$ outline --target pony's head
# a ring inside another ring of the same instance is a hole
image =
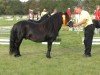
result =
[[[64,13],[63,11],[62,16],[63,25],[66,25],[70,20],[70,19],[69,15],[65,12]]]

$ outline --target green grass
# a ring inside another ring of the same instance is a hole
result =
[[[6,19],[7,16],[1,16],[2,18],[0,20],[0,26],[12,26],[13,25],[20,20],[21,20],[21,18],[18,20],[15,19],[20,16],[16,15],[13,17],[13,20],[7,20],[7,17]],[[11,16],[11,15],[10,14],[10,16]]]
[[[18,21],[14,20],[9,21],[5,19],[4,19],[0,19],[0,26],[11,26],[13,25]]]
[[[92,57],[88,58],[84,57],[83,54],[84,50],[84,46],[82,44],[81,39],[83,35],[83,33],[78,34],[75,32],[67,31],[67,30],[62,28],[59,35],[60,35],[61,40],[61,44],[59,45],[53,45],[51,54],[52,58],[50,59],[48,59],[44,56],[46,55],[47,47],[46,45],[42,45],[41,43],[36,43],[28,40],[24,40],[22,44],[20,49],[22,56],[18,58],[16,58],[12,56],[9,55],[9,46],[5,45],[0,45],[0,75],[100,75],[100,45],[96,46],[97,45],[93,45],[92,53]]]
[[[14,24],[16,21],[16,20],[9,21],[1,19],[0,22],[1,23],[0,26],[9,26],[10,24],[10,26]]]

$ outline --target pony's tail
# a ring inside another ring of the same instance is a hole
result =
[[[17,36],[16,31],[14,26],[11,30],[10,35],[10,43],[9,50],[10,48],[9,54],[11,55],[15,53],[15,51],[16,45],[15,44],[16,34]]]

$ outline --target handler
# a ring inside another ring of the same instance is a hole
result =
[[[76,6],[74,10],[75,10],[78,15],[79,13],[79,18],[80,18],[78,22],[79,23],[77,23],[73,25],[74,27],[81,26],[81,24],[84,28],[84,44],[85,48],[84,55],[87,57],[91,57],[91,53],[92,41],[94,33],[94,30],[95,28],[92,22],[92,20],[89,13],[81,8],[83,7],[79,5],[80,6]]]

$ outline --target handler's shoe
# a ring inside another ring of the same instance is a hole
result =
[[[84,54],[85,57],[91,57],[91,54]]]

